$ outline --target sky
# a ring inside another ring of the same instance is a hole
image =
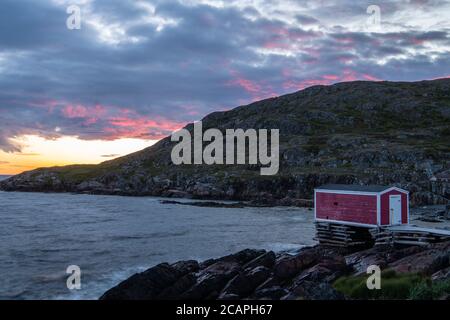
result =
[[[147,147],[188,123],[198,120],[210,112],[228,109],[254,101],[300,90],[313,85],[359,80],[414,81],[450,77],[450,1],[436,0],[407,0],[403,1],[297,0],[177,0],[134,0],[1,0],[0,5],[0,174],[13,174],[38,167],[79,163],[98,163]],[[79,17],[71,8],[74,4],[79,10]],[[73,28],[73,21],[80,21],[79,28]]]

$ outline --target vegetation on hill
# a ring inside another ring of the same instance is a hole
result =
[[[152,195],[218,199],[253,200],[276,204],[297,205],[312,197],[314,187],[326,183],[393,184],[410,190],[412,204],[446,204],[450,198],[450,78],[430,81],[410,82],[371,82],[361,81],[342,83],[329,86],[314,86],[298,92],[256,102],[227,111],[211,113],[202,119],[204,131],[209,128],[276,129],[280,129],[280,170],[276,176],[260,176],[259,165],[173,165],[170,156],[173,145],[169,137],[144,150],[97,165],[77,165],[33,170],[0,182],[0,188],[7,190],[44,191],[67,191],[133,195]],[[191,131],[194,125],[190,124],[185,127]]]

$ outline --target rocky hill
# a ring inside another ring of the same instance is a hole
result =
[[[327,183],[373,184],[394,184],[410,190],[412,204],[447,204],[450,198],[450,78],[430,81],[410,82],[365,82],[361,81],[342,83],[329,86],[315,86],[290,94],[260,101],[228,111],[212,113],[203,118],[203,131],[209,128],[230,129],[235,128],[280,129],[280,170],[276,176],[260,176],[259,165],[173,165],[169,155],[174,144],[167,138],[144,150],[97,165],[77,165],[38,169],[20,174],[0,183],[1,190],[77,192],[130,195],[150,195],[212,199],[252,200],[270,204],[293,205],[305,205],[312,196],[314,187]],[[194,126],[190,124],[185,127],[192,132]]]

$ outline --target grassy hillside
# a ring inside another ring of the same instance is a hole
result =
[[[275,176],[260,176],[259,167],[254,165],[190,165],[176,166],[171,163],[170,154],[173,145],[168,137],[144,150],[97,165],[78,165],[34,170],[14,177],[0,184],[3,190],[54,191],[69,191],[137,195],[187,196],[199,198],[251,199],[282,204],[296,204],[300,199],[311,198],[313,187],[327,182],[373,184],[395,184],[410,190],[413,204],[428,204],[447,203],[450,196],[449,180],[450,174],[450,78],[430,81],[410,82],[349,82],[326,86],[315,86],[290,94],[260,101],[228,111],[211,113],[203,119],[203,130],[210,128],[228,129],[233,128],[280,129],[280,172]],[[192,130],[190,123],[186,128]]]

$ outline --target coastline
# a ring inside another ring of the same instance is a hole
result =
[[[368,299],[450,299],[450,240],[425,247],[414,246],[400,247],[380,246],[356,251],[343,248],[333,248],[317,245],[300,249],[297,253],[293,254],[261,250],[246,249],[230,255],[201,262],[193,260],[179,261],[171,264],[161,263],[142,272],[135,274],[107,291],[99,298],[103,300],[235,300],[246,299],[295,300],[300,299],[319,300]],[[371,291],[364,287],[366,278],[367,266],[376,264],[381,268],[385,289]]]
[[[236,204],[229,207],[274,207],[279,206],[286,207],[313,208],[313,199],[299,199],[286,197],[282,199],[268,198],[257,197],[257,198],[245,200],[230,198],[219,198],[207,196],[193,196],[189,194],[174,192],[165,193],[155,192],[144,192],[138,193],[134,191],[127,191],[119,190],[115,191],[95,190],[86,191],[70,190],[65,190],[51,189],[47,190],[38,188],[22,188],[10,189],[3,187],[0,182],[0,191],[11,192],[51,193],[60,194],[68,193],[72,194],[103,195],[134,197],[158,197],[167,199],[168,202],[173,202],[173,204],[183,204],[180,199],[187,199],[195,201],[203,201],[210,202],[212,207],[223,205],[225,208],[226,206],[225,202],[231,202]],[[199,206],[204,206],[199,203]]]
[[[160,202],[164,204],[182,205],[203,207],[220,208],[259,208],[292,207],[312,210],[314,206],[313,199],[292,199],[295,201],[286,201],[286,199],[256,200],[237,200],[222,198],[199,197],[172,195],[142,194],[115,192],[109,192],[83,191],[85,192],[75,191],[47,190],[6,190],[0,185],[0,192],[19,192],[32,193],[59,194],[92,195],[113,196],[136,197],[140,198],[145,197],[160,198]],[[444,226],[445,229],[450,229],[450,204],[445,205],[431,205],[411,206],[412,221],[422,226],[427,227]]]

